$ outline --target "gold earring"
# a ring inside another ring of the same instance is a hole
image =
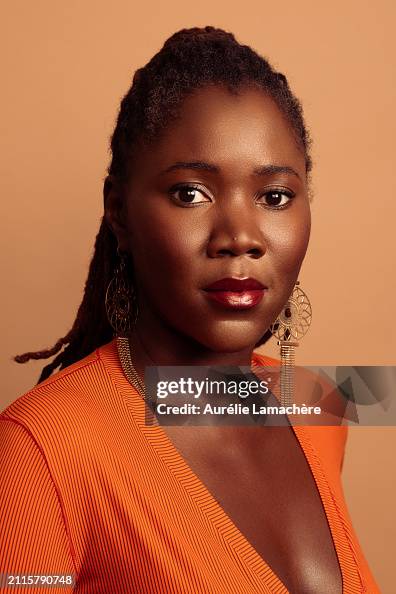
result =
[[[281,362],[280,377],[280,398],[281,406],[290,406],[293,402],[295,351],[295,347],[299,346],[298,340],[305,335],[311,325],[312,317],[312,310],[310,302],[305,292],[301,289],[299,281],[296,281],[295,286],[287,302],[275,321],[270,327],[271,333],[278,339],[277,343],[280,347]]]
[[[105,303],[107,318],[114,331],[116,337],[125,336],[131,331],[131,316],[134,312],[134,319],[133,323],[135,326],[138,315],[138,309],[137,305],[136,292],[130,279],[127,273],[127,255],[122,253],[117,246],[117,253],[119,261],[115,269],[114,275],[110,281],[106,290]]]

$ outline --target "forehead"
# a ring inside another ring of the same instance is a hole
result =
[[[162,166],[172,160],[194,159],[211,160],[226,166],[246,163],[249,167],[256,162],[261,165],[266,162],[291,166],[298,169],[303,177],[305,170],[305,160],[304,155],[296,140],[292,127],[271,97],[261,90],[253,87],[243,87],[235,94],[220,86],[209,86],[196,90],[185,98],[177,111],[177,116],[150,146],[146,154],[155,165]]]

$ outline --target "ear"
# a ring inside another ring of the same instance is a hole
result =
[[[121,189],[121,185],[114,175],[109,175],[105,178],[103,191],[104,201],[104,215],[107,223],[116,237],[118,242],[118,246],[121,251],[127,251],[127,232],[125,224],[125,206]]]

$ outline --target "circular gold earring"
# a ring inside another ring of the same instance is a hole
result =
[[[301,289],[299,281],[296,282],[295,286],[286,304],[282,309],[274,323],[269,328],[272,334],[278,339],[277,343],[280,347],[281,364],[280,375],[280,400],[282,406],[287,406],[293,404],[294,379],[295,347],[299,346],[298,340],[304,336],[310,327],[312,319],[312,308],[309,300],[305,292]]]

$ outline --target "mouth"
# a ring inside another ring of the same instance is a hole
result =
[[[267,287],[255,279],[251,278],[225,278],[211,284],[204,288],[205,293],[209,299],[229,309],[239,310],[244,309],[249,309],[261,302]]]

